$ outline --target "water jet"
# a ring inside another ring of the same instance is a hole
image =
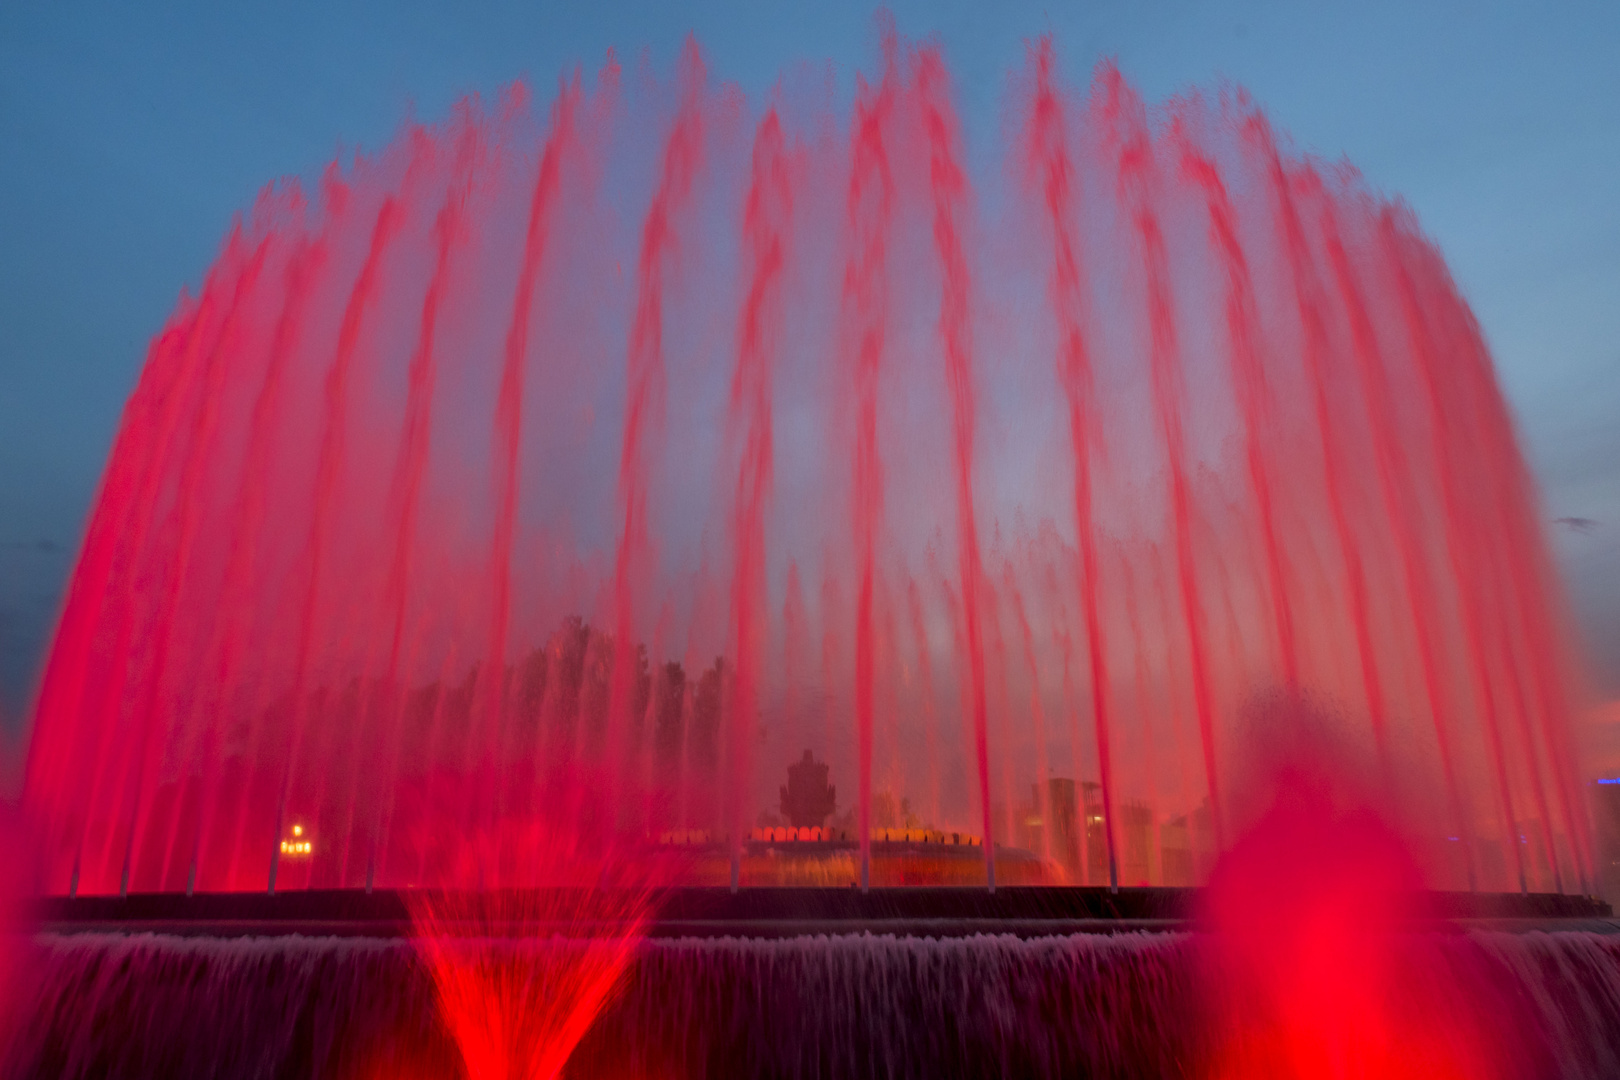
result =
[[[521,85],[330,166],[317,182],[273,184],[232,227],[216,263],[156,337],[115,439],[40,683],[24,806],[38,849],[32,982],[16,995],[3,1065],[15,1075],[1173,1075],[1308,1074],[1321,1066],[1592,1077],[1620,1071],[1620,929],[1595,890],[1594,838],[1574,762],[1572,664],[1536,499],[1478,322],[1415,216],[1346,169],[1297,154],[1246,96],[1189,94],[1152,108],[1109,62],[1082,89],[1063,80],[1050,40],[1035,41],[1013,85],[1000,178],[974,175],[942,51],[883,30],[879,69],[860,77],[847,115],[790,78],[757,106],[714,80],[691,42],[669,81],[571,73],[539,110]],[[1333,780],[1253,806],[1254,732],[1331,731]],[[826,799],[790,796],[794,764],[820,760]],[[1323,796],[1354,772],[1355,801]]]

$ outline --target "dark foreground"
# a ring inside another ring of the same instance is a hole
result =
[[[881,888],[867,893],[841,888],[747,888],[734,893],[724,888],[686,887],[668,889],[657,896],[649,937],[791,937],[805,934],[866,932],[935,937],[997,933],[1026,937],[1068,933],[1182,929],[1197,926],[1199,889],[1170,888],[1015,887],[989,891],[966,888]],[[222,936],[291,934],[384,937],[409,937],[411,926],[404,893],[395,891],[319,890],[277,893],[169,894],[43,899],[35,912],[43,929],[68,933],[92,930]],[[1592,898],[1555,894],[1428,892],[1413,895],[1409,908],[1414,924],[1428,927],[1480,921],[1572,927],[1570,920],[1605,920],[1613,915],[1609,904]],[[555,930],[589,929],[589,911]],[[541,905],[554,912],[559,904]]]
[[[652,939],[639,945],[621,994],[596,1019],[566,1070],[569,1077],[1195,1077],[1208,1075],[1207,975],[1211,940],[1190,920],[1193,896],[1171,891],[1035,890],[895,892],[687,890],[667,895]],[[401,935],[408,923],[397,895],[304,893],[272,897],[141,897],[48,902],[39,913],[48,925],[34,940],[31,975],[13,987],[13,1027],[0,1070],[8,1078],[456,1078],[465,1075],[419,950]],[[1490,1056],[1504,1078],[1620,1077],[1620,934],[1602,906],[1563,900],[1432,894],[1397,946],[1399,1008],[1420,1013],[1437,1040],[1501,1035]],[[579,948],[579,943],[534,936],[531,932],[490,945],[520,963],[538,950]],[[1000,919],[1016,933],[984,933]]]

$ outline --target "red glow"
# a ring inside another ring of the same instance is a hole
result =
[[[1233,746],[1251,702],[1278,689],[1328,701],[1426,804],[1419,862],[1444,887],[1578,889],[1591,883],[1590,840],[1572,771],[1570,661],[1534,498],[1477,324],[1417,222],[1349,174],[1301,160],[1243,96],[1176,98],[1161,123],[1113,65],[1070,86],[1050,40],[1036,43],[1007,103],[1013,169],[976,168],[944,53],[883,26],[876,68],[844,99],[790,75],[762,102],[709,75],[694,42],[667,79],[648,66],[563,78],[545,111],[521,88],[332,166],[308,199],[295,184],[271,189],[228,235],[215,266],[156,337],[116,438],[40,686],[25,788],[51,892],[529,885],[548,873],[519,859],[521,823],[545,815],[577,850],[700,829],[740,860],[744,830],[772,819],[780,771],[809,747],[829,763],[869,878],[916,870],[872,869],[872,830],[910,826],[989,836],[1086,816],[1077,837],[1025,833],[1021,844],[1063,855],[1070,880],[1199,882],[1224,842]],[[295,820],[320,841],[284,864],[278,847]],[[981,850],[986,877],[1022,862]],[[465,859],[466,837],[490,838],[487,858]]]
[[[1208,1074],[1213,1077],[1340,1078],[1482,1078],[1494,1075],[1487,1028],[1458,1007],[1470,1001],[1469,988],[1443,972],[1425,972],[1426,987],[1414,990],[1410,966],[1411,900],[1424,881],[1403,840],[1346,781],[1345,762],[1323,758],[1287,760],[1272,776],[1250,780],[1274,793],[1270,805],[1215,869],[1205,900],[1215,946],[1205,988],[1212,1043]]]
[[[653,892],[645,861],[607,851],[588,859],[571,851],[571,846],[542,840],[524,845],[524,856],[545,862],[555,887],[484,892],[407,892],[415,941],[437,991],[441,1016],[464,1060],[469,1080],[548,1080],[559,1075],[580,1040],[620,987],[653,911]]]

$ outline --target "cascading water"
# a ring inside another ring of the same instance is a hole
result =
[[[1204,1025],[1200,985],[1217,954],[1196,934],[1123,934],[1021,940],[1008,936],[941,939],[848,936],[763,940],[674,940],[645,942],[631,962],[625,988],[580,1042],[563,1076],[1211,1076],[1220,1031]],[[225,1077],[246,1076],[449,1078],[464,1075],[430,975],[411,945],[337,938],[210,939],[92,934],[45,938],[39,945],[45,975],[20,987],[20,1006],[32,1019],[0,1056],[0,1075]],[[1471,933],[1403,934],[1392,962],[1403,1020],[1425,1032],[1423,1051],[1408,1064],[1474,1061],[1484,1049],[1497,1076],[1551,1079],[1611,1076],[1620,1065],[1620,1038],[1609,1019],[1620,1009],[1620,941],[1610,935]],[[562,942],[510,941],[494,946],[497,964],[567,962],[590,946]],[[1420,1075],[1478,1076],[1480,1072],[1430,1071]]]
[[[820,824],[852,851],[821,870],[835,884],[920,880],[1196,884],[1231,838],[1228,778],[1255,705],[1279,693],[1315,702],[1376,753],[1388,787],[1434,885],[1559,891],[1589,888],[1591,846],[1570,748],[1572,698],[1536,503],[1477,323],[1406,207],[1375,195],[1349,170],[1292,155],[1245,97],[1188,95],[1151,110],[1109,64],[1084,93],[1062,82],[1049,41],[1037,42],[1014,84],[1006,166],[975,153],[958,120],[945,58],[885,31],[880,70],[841,115],[817,80],[790,74],[758,108],[710,77],[692,44],[670,86],[645,69],[564,80],[546,111],[520,86],[329,169],[317,185],[274,185],[232,230],[216,265],[156,338],[114,444],[40,688],[26,788],[47,893],[546,883],[549,871],[525,836],[567,837],[569,851],[683,845],[685,880],[750,884],[779,871],[747,857],[746,830],[773,821],[782,770],[807,747],[828,764],[844,802]],[[944,839],[964,859],[918,868]],[[890,856],[894,829],[924,855]]]

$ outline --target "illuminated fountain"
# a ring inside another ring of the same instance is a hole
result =
[[[627,960],[669,889],[777,885],[1200,886],[1266,810],[1239,779],[1268,724],[1330,727],[1413,869],[1400,887],[1580,895],[1593,891],[1592,837],[1572,754],[1573,681],[1536,501],[1478,324],[1408,209],[1371,191],[1349,167],[1299,158],[1244,95],[1185,96],[1153,109],[1106,63],[1083,92],[1061,81],[1044,40],[1014,81],[1003,162],[970,164],[941,53],[890,35],[844,113],[818,77],[790,75],[761,102],[710,79],[694,44],[667,85],[645,70],[569,77],[542,109],[522,84],[327,170],[318,183],[273,185],[232,230],[216,265],[156,338],[120,426],[42,680],[26,783],[43,895],[405,893],[424,941],[448,941],[447,923],[614,927],[611,977],[587,1015],[548,1018],[598,1064],[626,1039],[647,1069],[677,1069],[670,1015],[724,1026],[719,988],[837,963],[882,986],[899,970],[934,972],[893,1007],[901,1028],[953,1016],[947,971],[978,964],[1015,1013],[1079,1009],[1110,1033],[975,1043],[968,1059],[1036,1069],[1202,1052],[1238,1071],[1261,1058],[1180,1035],[1120,1049],[1197,995],[1188,939],[720,945],[661,943]],[[432,1009],[433,991],[418,983],[354,1019],[357,1043],[306,1048],[312,1072],[395,1067],[364,1056]],[[777,816],[782,769],[803,751],[828,766],[846,797],[802,822]],[[47,946],[61,986],[110,985],[85,967],[98,947],[161,966],[148,945],[61,938]],[[919,1038],[865,1028],[824,1061],[924,1061]],[[508,975],[427,949],[439,999]],[[351,993],[408,963],[387,946],[345,944]],[[200,982],[259,979],[269,947],[233,944]],[[1516,944],[1432,943],[1451,965],[1514,966]],[[842,1022],[821,1002],[791,1002],[803,1038],[835,1038]],[[1583,959],[1614,988],[1614,950],[1591,943]],[[705,1067],[772,1068],[735,1046]],[[703,1027],[682,1069],[724,1039]],[[459,910],[420,897],[507,897]],[[559,916],[556,886],[588,897]],[[414,1035],[423,1061],[452,1060]]]

